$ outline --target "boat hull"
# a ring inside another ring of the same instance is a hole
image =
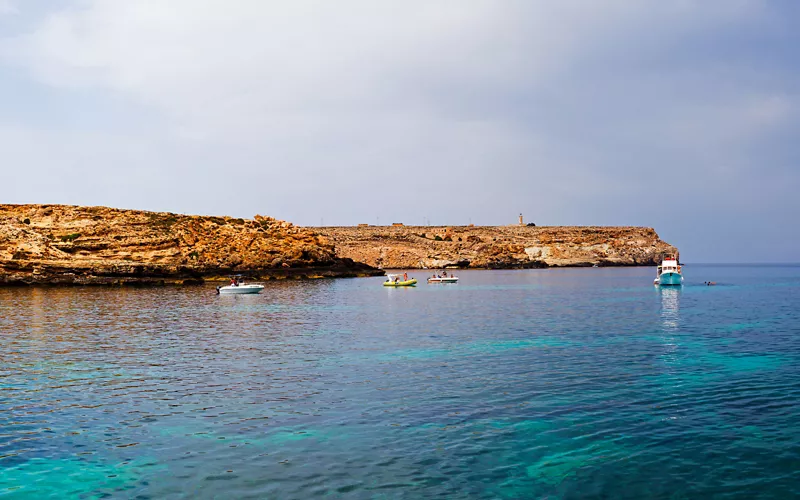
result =
[[[257,294],[264,290],[264,285],[242,285],[240,286],[231,286],[219,287],[217,290],[219,294]]]
[[[391,287],[395,287],[414,286],[418,283],[416,279],[412,279],[410,280],[393,282],[395,281],[385,281],[382,286]]]
[[[664,286],[675,286],[682,285],[683,279],[682,275],[678,273],[672,272],[663,272],[658,279],[658,284]]]
[[[458,278],[456,277],[454,278],[428,278],[427,281],[429,283],[458,283]]]

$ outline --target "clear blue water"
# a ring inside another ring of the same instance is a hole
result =
[[[0,498],[448,498],[791,498],[800,492],[800,266],[687,266],[682,290],[652,287],[653,268],[460,272],[460,285],[421,285],[413,289],[381,288],[382,278],[270,283],[259,296],[215,296],[212,287],[143,289],[61,288],[0,289]]]

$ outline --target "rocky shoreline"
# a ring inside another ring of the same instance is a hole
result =
[[[254,280],[375,276],[384,274],[382,269],[464,268],[477,269],[522,269],[555,267],[656,265],[664,255],[677,254],[677,248],[662,241],[651,227],[598,227],[462,226],[440,227],[416,226],[363,226],[302,228],[286,222],[258,215],[251,219],[189,215],[108,208],[55,205],[0,205],[0,285],[137,285],[192,284],[222,280],[232,274],[243,274]]]
[[[337,257],[350,259],[381,269],[463,268],[480,269],[517,269],[561,267],[619,266],[647,266],[659,264],[663,255],[678,254],[677,248],[661,240],[654,229],[642,227],[496,226],[453,226],[447,227],[409,226],[314,227],[316,232],[328,238],[334,244]]]
[[[243,274],[255,280],[274,279],[374,276],[384,273],[367,265],[336,256],[333,246],[327,239],[309,230],[269,217],[256,216],[252,219],[189,215],[108,208],[55,205],[0,205],[0,285],[136,285],[191,284],[222,279],[228,274]]]

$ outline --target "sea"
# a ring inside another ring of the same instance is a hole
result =
[[[430,271],[409,272],[421,282],[416,288],[382,288],[382,278],[269,281],[262,295],[218,296],[213,285],[157,288],[46,287],[0,288],[0,499],[99,498],[406,499],[562,499],[583,498],[626,499],[783,499],[800,497],[800,266],[687,265],[683,287],[653,287],[654,268],[595,268],[498,271],[457,271],[460,283],[429,285],[423,281]]]

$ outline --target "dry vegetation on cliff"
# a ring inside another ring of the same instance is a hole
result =
[[[439,268],[451,266],[478,268],[528,268],[558,266],[590,266],[595,264],[610,266],[633,265],[653,265],[660,261],[662,255],[676,253],[677,249],[661,240],[653,229],[638,227],[538,227],[516,226],[478,227],[469,226],[447,227],[402,226],[396,227],[367,226],[363,227],[338,227],[314,228],[318,232],[327,237],[335,244],[337,256],[348,258],[380,268]]]
[[[342,276],[374,273],[369,267],[336,257],[332,243],[313,232],[273,218],[257,216],[251,220],[226,217],[194,216],[109,208],[53,205],[0,205],[0,284],[49,283],[69,283],[73,284],[177,282],[240,272],[262,277]]]

